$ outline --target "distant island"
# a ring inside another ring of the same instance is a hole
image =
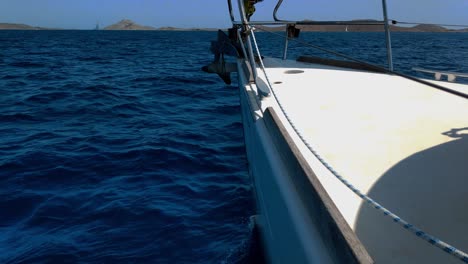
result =
[[[306,32],[383,32],[385,28],[381,25],[298,25],[297,27],[301,29],[301,31]],[[460,29],[449,29],[441,26],[435,25],[425,24],[421,24],[410,27],[405,27],[390,25],[390,31],[393,32],[468,32],[468,28]],[[284,31],[284,27],[275,27],[257,26],[266,30],[273,31]],[[354,20],[352,21],[369,22],[375,22],[375,20]]]
[[[31,26],[24,24],[4,23],[0,23],[0,30],[43,30],[46,28],[36,27]]]
[[[122,20],[114,24],[107,26],[102,29],[99,29],[98,24],[93,30],[128,30],[136,31],[141,30],[139,31],[147,30],[156,31],[154,30],[163,31],[215,31],[218,29],[212,28],[183,28],[169,27],[171,26],[157,28],[150,26],[139,25],[131,20],[127,19],[122,19]],[[0,30],[65,30],[63,29],[56,29],[32,26],[24,24],[4,23],[0,23]]]
[[[379,32],[384,31],[383,26],[379,25],[302,25],[297,26],[304,32]],[[149,26],[140,25],[128,19],[122,19],[121,21],[103,28],[103,30],[143,30],[176,31],[213,31],[217,29],[205,28],[186,28],[164,27],[157,28]],[[468,32],[468,28],[454,30],[435,25],[422,24],[424,25],[418,25],[411,27],[402,27],[393,25],[389,25],[392,32]],[[23,24],[4,23],[0,23],[0,30],[53,30],[50,28],[36,27]],[[275,27],[257,26],[269,31],[284,31],[284,27]],[[373,21],[371,20],[354,20],[357,21]]]
[[[128,19],[124,19],[112,25],[106,27],[102,30],[148,30],[169,31],[213,31],[218,29],[202,28],[186,28],[166,27],[154,28],[156,27],[146,26],[140,25]]]
[[[137,24],[134,22],[128,19],[124,19],[116,23],[106,27],[102,30],[156,30],[158,29],[150,26],[144,26]]]

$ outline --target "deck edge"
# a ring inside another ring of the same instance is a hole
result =
[[[265,111],[263,117],[266,126],[269,130],[283,160],[287,160],[287,164],[297,177],[291,179],[300,195],[302,202],[307,203],[308,213],[313,221],[320,226],[320,232],[322,237],[326,244],[336,252],[336,256],[338,263],[374,263],[369,254],[356,235],[352,230],[322,185],[314,172],[305,159],[272,107],[268,107]]]

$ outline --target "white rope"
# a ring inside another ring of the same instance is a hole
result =
[[[343,177],[321,157],[307,141],[294,124],[281,103],[274,89],[269,80],[257,43],[254,32],[255,28],[252,28],[251,34],[263,73],[264,73],[268,85],[277,103],[288,122],[301,140],[311,152],[334,176],[368,204],[374,208],[382,212],[384,215],[392,218],[394,223],[398,224],[415,235],[464,262],[468,264],[468,254],[433,236],[425,232],[404,220],[381,205],[355,187]]]

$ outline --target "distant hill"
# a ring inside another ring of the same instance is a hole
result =
[[[167,31],[176,31],[181,30],[181,29],[173,27],[162,27],[158,28],[158,30]]]
[[[298,25],[297,27],[301,29],[304,32],[346,32],[344,31],[353,32],[383,32],[385,28],[381,25],[331,25]],[[411,27],[403,27],[392,25],[390,27],[391,32],[468,32],[468,28],[455,30],[435,25],[429,25],[426,24],[422,25],[418,25]],[[271,31],[284,31],[284,27],[263,27],[265,29]],[[357,21],[372,21],[370,20],[354,20]],[[261,28],[262,26],[256,26]]]
[[[30,26],[25,24],[21,24],[5,23],[0,23],[0,30],[41,30],[45,28],[43,28]]]
[[[451,31],[443,27],[434,25],[418,25],[411,28],[416,31],[427,32],[444,32]]]
[[[162,31],[218,31],[218,29],[214,28],[185,28],[167,27],[159,27],[161,28],[157,28],[157,30]]]
[[[156,28],[148,26],[145,26],[139,25],[132,21],[127,19],[124,19],[120,21],[119,22],[109,26],[105,27],[104,30],[156,30]]]
[[[343,32],[347,31],[352,32],[380,32],[385,30],[382,25],[348,25],[350,26],[342,25],[299,25],[298,27],[304,32]],[[104,30],[150,30],[173,31],[212,31],[217,30],[210,28],[184,28],[166,27],[156,28],[149,26],[142,26],[128,19],[124,19],[116,23],[104,28]],[[424,25],[418,25],[411,27],[402,27],[393,25],[389,25],[392,32],[468,32],[468,28],[454,30],[435,25],[422,24]],[[24,24],[4,23],[0,23],[0,30],[57,30],[57,29],[37,27]],[[257,26],[257,28],[263,28],[269,31],[284,31],[284,27],[277,27]],[[353,20],[356,21],[373,21],[371,20]]]

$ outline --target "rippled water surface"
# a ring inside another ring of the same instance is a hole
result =
[[[0,263],[67,263],[84,262],[107,263],[252,263],[252,256],[248,253],[252,243],[250,216],[255,213],[247,169],[237,88],[224,85],[216,76],[203,73],[200,68],[212,60],[208,42],[216,37],[216,32],[116,32],[94,31],[0,31]],[[413,66],[468,72],[468,34],[394,34],[396,68],[408,73]],[[381,36],[376,33],[331,33],[306,34],[303,38],[382,65],[386,56]],[[281,43],[265,34],[259,34],[259,42],[266,46],[265,54],[279,55],[282,49],[274,50]],[[300,49],[292,43],[291,56],[314,53]]]
[[[227,260],[247,243],[250,234],[248,218],[252,213],[251,196],[245,156],[237,90],[219,83],[215,76],[203,75],[199,66],[211,60],[208,50],[211,33],[131,32],[85,32],[75,31],[39,32],[13,31],[1,32],[0,105],[1,138],[0,153],[0,262],[68,261],[123,262],[221,262]]]

